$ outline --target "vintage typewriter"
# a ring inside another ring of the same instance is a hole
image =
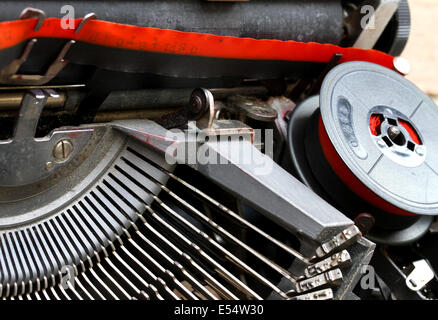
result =
[[[219,300],[434,299],[438,292],[435,272],[438,261],[436,252],[438,201],[438,109],[430,98],[405,78],[410,65],[400,56],[410,35],[410,14],[407,0],[253,0],[247,1],[155,0],[139,1],[0,1],[0,297],[7,300],[92,300],[96,299],[183,300]]]

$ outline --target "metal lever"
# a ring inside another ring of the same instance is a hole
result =
[[[54,130],[50,135],[43,138],[35,138],[36,129],[43,109],[49,95],[56,98],[58,94],[53,90],[44,90],[35,89],[26,93],[22,101],[16,126],[12,138],[5,141],[0,141],[0,186],[15,186],[29,184],[40,180],[48,176],[68,162],[81,151],[93,133],[93,129],[87,128],[81,128],[58,130]],[[59,155],[58,149],[65,150],[65,146],[69,147],[68,154],[63,154]]]
[[[20,19],[24,19],[37,18],[38,20],[34,28],[35,32],[39,31],[46,17],[46,16],[45,12],[39,9],[33,8],[28,7],[23,10],[20,15]]]
[[[25,48],[21,57],[17,58],[12,61],[0,71],[0,83],[6,84],[23,85],[41,85],[45,84],[54,78],[68,63],[68,61],[63,59],[70,48],[75,42],[74,40],[68,41],[64,46],[56,59],[52,63],[49,67],[44,75],[36,75],[16,74],[21,66],[27,59],[34,45],[37,41],[37,39],[31,39],[27,44]]]
[[[42,90],[32,90],[27,95],[26,93],[22,101],[22,106],[19,114],[17,123],[13,137],[14,140],[20,140],[34,137],[40,116],[48,97]]]

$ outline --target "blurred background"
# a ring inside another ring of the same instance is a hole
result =
[[[408,78],[433,98],[438,104],[438,0],[409,0],[411,11],[412,26],[410,39],[402,56],[408,59],[412,67],[412,71]]]

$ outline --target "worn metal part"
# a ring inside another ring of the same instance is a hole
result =
[[[303,292],[315,289],[317,287],[321,286],[334,285],[338,285],[342,283],[343,278],[342,273],[340,269],[336,269],[329,271],[320,275],[318,275],[312,278],[303,280],[299,284],[299,292]]]
[[[232,109],[239,115],[239,119],[244,122],[247,117],[256,120],[266,122],[272,122],[276,120],[278,116],[278,114],[276,110],[270,107],[268,103],[259,99],[255,97],[245,96],[230,96],[227,100],[227,106]]]
[[[211,129],[215,115],[215,101],[212,93],[206,89],[200,88],[194,90],[191,95],[190,103],[191,113],[198,115],[197,118],[205,114],[207,115],[206,120],[207,120],[206,127]]]
[[[301,295],[290,298],[290,300],[330,300],[334,298],[332,289],[324,289],[322,290],[316,291],[314,292]]]
[[[353,292],[363,275],[363,268],[370,264],[376,245],[372,242],[362,237],[361,237],[352,245],[348,247],[348,251],[350,255],[352,261],[347,273],[346,271],[343,271],[343,275],[344,281],[339,287],[336,293],[335,299],[344,300],[356,300],[357,296]]]
[[[364,212],[356,216],[354,219],[355,224],[357,225],[362,234],[362,235],[366,236],[372,229],[375,225],[375,219],[371,214]]]
[[[408,288],[414,291],[418,291],[424,288],[431,280],[435,278],[435,274],[433,269],[427,262],[426,260],[419,260],[413,262],[413,267],[412,265],[413,270],[409,273],[406,279],[406,284]]]
[[[65,129],[59,129],[52,132],[50,136],[43,138],[35,138],[35,133],[41,112],[46,102],[49,95],[55,98],[59,96],[48,88],[46,91],[36,90],[31,91],[24,96],[18,119],[12,139],[4,141],[0,141],[0,168],[0,186],[16,186],[29,184],[44,179],[58,170],[66,163],[61,165],[58,160],[47,170],[46,164],[57,157],[52,151],[60,141],[68,141],[72,146],[69,156],[71,158],[77,156],[88,141],[93,133],[93,129],[81,129],[77,130]],[[65,158],[63,162],[68,161]]]
[[[342,252],[336,253],[329,257],[319,262],[307,267],[305,270],[305,276],[309,278],[321,273],[323,273],[331,269],[336,268],[347,266],[351,263],[351,258],[347,250],[343,250]]]
[[[256,137],[255,130],[252,128],[237,120],[214,120],[211,127],[204,130],[205,134],[209,137],[216,137],[219,139],[223,138],[224,140],[233,139],[233,140],[240,139],[247,141],[251,143],[256,143]]]
[[[326,242],[316,249],[317,256],[321,258],[326,256],[335,250],[338,250],[344,248],[357,240],[361,235],[360,230],[354,225],[353,225],[333,237],[333,238]]]
[[[0,92],[0,111],[13,110],[17,110],[20,108],[23,98],[26,93],[25,91],[21,92]],[[49,96],[44,107],[47,108],[63,108],[65,104],[67,98],[65,92],[59,92],[57,97],[53,97]]]
[[[363,268],[369,264],[376,245],[364,238],[360,238],[348,247],[348,251],[351,258],[351,262],[350,266],[341,268],[343,281],[339,284],[337,288],[332,287],[333,291],[333,299],[338,300],[356,300],[359,298],[352,292],[363,275]],[[302,272],[303,266],[295,260],[290,269],[293,272]],[[282,280],[279,284],[280,287],[284,287],[286,281]],[[309,244],[306,242],[302,242],[303,247]]]
[[[17,74],[18,71],[27,59],[34,45],[37,41],[37,39],[32,39],[27,44],[22,54],[19,58],[13,60],[0,71],[0,83],[4,84],[25,85],[43,85],[47,83],[51,80],[67,65],[68,61],[63,59],[70,48],[75,42],[74,40],[68,40],[59,53],[57,57],[51,64],[44,75],[21,74]]]

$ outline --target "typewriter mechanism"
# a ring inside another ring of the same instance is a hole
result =
[[[410,14],[407,0],[245,1],[150,1],[70,1],[69,6],[57,1],[0,1],[0,298],[7,300],[222,300],[435,299],[438,294],[436,245],[438,229],[438,109],[434,101],[405,77],[410,65],[400,56],[409,38]]]

